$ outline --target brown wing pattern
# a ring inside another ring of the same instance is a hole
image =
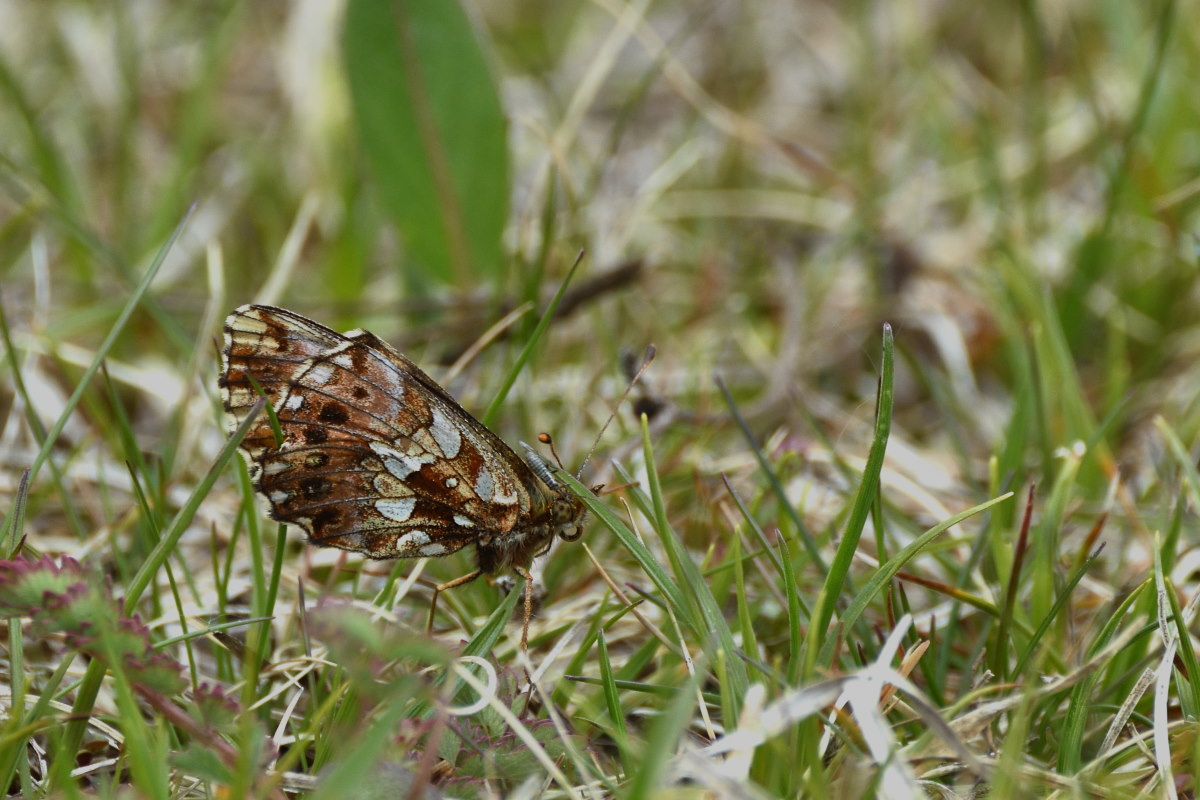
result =
[[[226,318],[224,329],[224,364],[219,383],[231,431],[239,425],[258,398],[260,389],[274,408],[279,408],[297,370],[306,362],[338,344],[343,338],[331,329],[286,310],[273,308],[268,315],[263,307],[241,306]],[[275,437],[268,424],[256,426],[244,439],[241,446],[254,463],[266,448],[275,447]]]
[[[250,305],[236,309],[225,322],[225,364],[221,383],[226,409],[236,424],[257,399],[255,380],[274,406],[285,441],[278,446],[265,414],[243,441],[257,489],[269,499],[274,518],[303,527],[314,543],[362,552],[376,558],[446,555],[478,540],[508,533],[524,517],[544,510],[551,501],[528,467],[509,447],[462,409],[446,391],[397,351],[368,332],[356,331],[343,335],[284,309]]]

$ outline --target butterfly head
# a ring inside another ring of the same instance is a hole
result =
[[[582,502],[554,475],[546,461],[528,443],[520,442],[521,446],[525,453],[525,460],[535,474],[554,494],[550,510],[550,517],[553,534],[565,541],[572,542],[578,540],[582,535],[587,512]]]
[[[572,542],[578,540],[582,535],[587,512],[580,500],[564,488],[560,494],[554,499],[552,506],[553,521],[557,535],[564,541]]]

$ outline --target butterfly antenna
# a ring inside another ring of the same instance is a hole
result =
[[[652,363],[656,355],[656,347],[650,343],[646,348],[641,364],[631,378],[626,389],[611,412],[609,417],[600,430],[580,466],[579,471],[575,477],[580,480],[584,469],[594,453],[605,432],[616,416],[621,406],[628,397],[640,378]]]
[[[565,469],[559,456],[554,446],[553,440],[550,434],[545,432],[543,432],[538,434],[537,438],[539,442],[548,446],[555,461],[560,469]]]

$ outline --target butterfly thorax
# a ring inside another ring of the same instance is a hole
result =
[[[493,574],[512,567],[528,568],[533,559],[547,552],[556,537],[572,542],[581,536],[583,523],[586,512],[582,503],[565,489],[559,488],[548,504],[531,514],[529,518],[503,534],[481,536],[477,543],[478,567],[484,574]]]

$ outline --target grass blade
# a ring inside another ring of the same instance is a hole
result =
[[[876,410],[875,433],[851,514],[846,524],[839,546],[813,609],[813,616],[806,641],[803,677],[813,676],[822,642],[828,647],[831,641],[826,638],[836,599],[848,577],[849,567],[877,493],[891,422],[893,397],[894,345],[891,326],[885,323],[883,331],[882,364]],[[850,624],[843,619],[843,628]]]

